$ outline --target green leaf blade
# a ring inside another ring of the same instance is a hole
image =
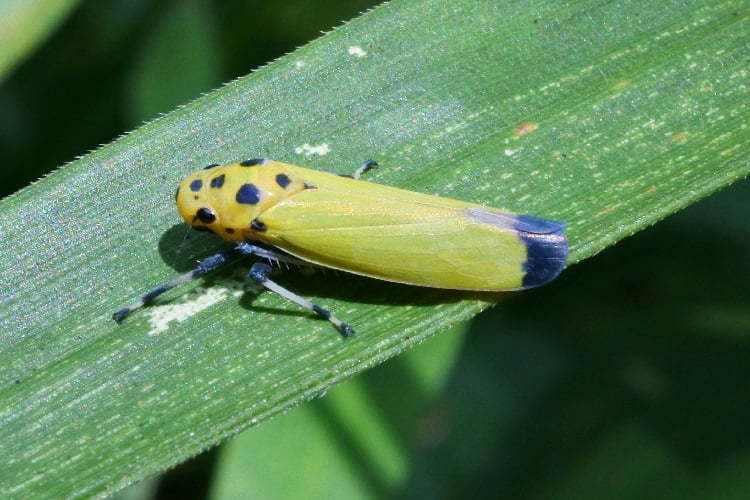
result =
[[[572,263],[588,256],[748,173],[748,78],[737,61],[747,61],[750,20],[738,1],[600,4],[596,2],[514,6],[474,1],[446,2],[390,2],[265,68],[216,91],[71,164],[0,203],[0,251],[11,265],[0,277],[0,384],[0,453],[9,458],[0,483],[0,491],[17,496],[74,496],[108,492],[179,462],[247,426],[319,394],[327,388],[484,309],[496,298],[407,287],[342,275],[331,278],[283,276],[279,281],[330,307],[359,330],[358,336],[344,342],[325,322],[315,321],[275,296],[240,294],[243,263],[204,281],[205,291],[187,285],[118,326],[108,318],[115,309],[222,246],[209,237],[193,237],[186,242],[172,203],[173,190],[182,175],[203,165],[262,155],[323,170],[349,172],[364,159],[375,158],[382,164],[369,180],[568,221]]]

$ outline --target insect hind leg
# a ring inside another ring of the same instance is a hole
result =
[[[339,329],[344,337],[349,337],[355,333],[352,327],[340,320],[329,311],[311,302],[283,287],[268,278],[271,268],[268,264],[261,262],[257,262],[252,265],[248,276],[255,282],[263,286],[269,290],[299,305],[304,308],[312,311],[322,318],[326,319]]]

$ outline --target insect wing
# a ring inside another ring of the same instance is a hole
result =
[[[564,266],[567,250],[562,225],[553,221],[501,212],[459,201],[410,192],[377,184],[314,173],[315,188],[298,194],[266,211],[261,218],[268,229],[263,239],[300,258],[325,266],[386,280],[430,287],[495,291],[516,289],[539,285],[557,275]],[[307,171],[298,167],[301,175]]]

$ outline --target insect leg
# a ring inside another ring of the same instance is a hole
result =
[[[254,255],[272,261],[280,262],[302,266],[311,266],[311,263],[302,260],[293,256],[268,249],[262,247],[248,242],[239,242],[236,248],[237,251],[245,255]]]
[[[161,285],[155,288],[146,294],[137,301],[129,306],[115,312],[112,317],[115,321],[119,323],[132,312],[147,304],[151,303],[156,297],[177,286],[192,279],[199,277],[221,266],[233,257],[242,254],[236,248],[228,251],[215,254],[199,261],[197,267],[191,271],[184,273]]]
[[[358,168],[357,168],[352,176],[355,179],[359,179],[363,173],[367,172],[373,168],[378,166],[377,162],[373,160],[367,160]]]
[[[340,330],[343,336],[348,337],[355,333],[351,326],[343,322],[336,317],[329,311],[297,295],[267,278],[271,270],[270,266],[261,262],[257,262],[252,265],[249,274],[250,278],[259,284],[289,300],[313,312],[329,321]]]
[[[358,168],[355,171],[352,175],[340,174],[340,176],[345,177],[349,177],[355,179],[360,179],[361,175],[371,169],[378,166],[377,162],[373,160],[367,160]]]

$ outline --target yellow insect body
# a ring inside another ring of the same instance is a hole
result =
[[[440,288],[495,291],[520,289],[541,285],[556,277],[566,265],[567,245],[563,223],[486,207],[466,202],[422,194],[358,180],[359,174],[375,164],[369,161],[350,178],[315,171],[275,161],[253,159],[225,166],[211,165],[190,175],[182,181],[176,194],[178,210],[185,221],[195,229],[210,231],[236,244],[235,248],[204,258],[195,268],[151,290],[134,303],[113,313],[113,318],[118,322],[172,288],[212,271],[238,255],[254,255],[266,260],[299,263],[303,261],[389,281]],[[295,294],[269,279],[270,266],[261,260],[251,266],[249,276],[255,282],[328,320],[347,337],[355,331],[327,310]]]
[[[231,242],[255,241],[269,244],[305,261],[379,279],[422,286],[456,289],[496,291],[520,289],[540,285],[556,277],[566,265],[567,243],[562,223],[487,207],[467,202],[428,195],[317,171],[270,160],[250,160],[245,162],[203,169],[188,176],[179,187],[177,201],[179,212],[186,222],[196,228],[209,230]]]

